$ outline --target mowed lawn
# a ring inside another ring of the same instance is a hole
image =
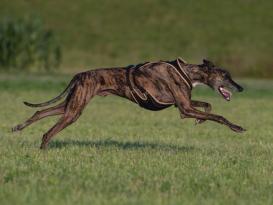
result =
[[[35,110],[22,105],[22,101],[40,102],[45,101],[55,96],[64,89],[71,76],[40,76],[6,75],[0,74],[0,98],[1,104],[0,127],[0,204],[29,204],[148,204],[268,204],[273,204],[273,81],[253,80],[240,80],[246,89],[244,93],[234,94],[231,102],[226,102],[220,97],[209,89],[196,88],[194,93],[193,98],[207,101],[213,104],[213,112],[223,115],[233,122],[237,123],[248,130],[243,134],[236,134],[224,126],[211,122],[207,122],[201,125],[194,125],[194,120],[188,119],[181,120],[177,109],[173,107],[159,112],[147,111],[128,101],[117,97],[96,97],[90,103],[79,120],[56,136],[51,142],[48,150],[44,151],[39,150],[42,135],[56,122],[57,117],[47,118],[31,126],[20,133],[10,133],[11,127],[31,116]]]

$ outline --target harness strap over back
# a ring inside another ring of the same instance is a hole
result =
[[[154,97],[141,87],[138,87],[136,83],[135,82],[133,72],[135,71],[135,67],[133,66],[129,67],[127,67],[126,73],[126,77],[130,90],[132,96],[135,102],[140,106],[146,109],[157,111],[164,109],[174,104],[172,103],[168,103],[160,102]],[[143,65],[143,66],[148,64],[149,63]]]
[[[179,57],[175,61],[171,62],[167,62],[163,61],[163,63],[167,64],[173,68],[174,68],[175,71],[179,74],[181,78],[185,83],[190,90],[192,90],[192,84],[190,79],[188,75],[185,71],[183,67],[182,65],[181,67],[180,61],[184,63],[186,63],[183,59]]]
[[[139,87],[135,81],[134,74],[134,72],[147,65],[155,62],[149,62],[139,65],[131,65],[126,68],[126,77],[130,90],[132,96],[135,102],[140,106],[147,109],[156,111],[164,109],[172,105],[174,104],[172,103],[161,102],[153,96],[144,88],[140,86]],[[161,61],[161,63],[167,64],[174,69],[174,71],[178,73],[181,78],[185,83],[189,89],[192,89],[192,84],[189,77],[181,65],[179,61],[185,62],[183,59],[179,58],[172,62]]]

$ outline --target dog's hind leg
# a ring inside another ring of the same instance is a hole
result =
[[[45,149],[47,146],[51,138],[59,132],[65,128],[69,125],[76,121],[76,119],[80,116],[70,115],[66,115],[62,117],[61,117],[57,123],[47,132],[43,135],[42,142],[40,147],[41,149]]]
[[[67,102],[64,113],[57,123],[47,132],[43,135],[42,142],[40,148],[44,150],[47,146],[51,138],[59,132],[77,120],[80,116],[84,108],[90,100],[95,94],[95,89],[92,85],[86,86],[79,84],[73,90],[73,91],[69,97],[68,95]],[[91,84],[93,84],[92,81]]]
[[[65,102],[62,103],[53,107],[48,108],[40,111],[35,112],[35,114],[24,122],[24,123],[18,125],[12,128],[12,132],[20,131],[22,130],[33,123],[41,119],[49,116],[53,116],[63,114],[65,109]]]

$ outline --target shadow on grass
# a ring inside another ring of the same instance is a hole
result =
[[[57,141],[53,141],[49,144],[49,148],[54,148],[58,149],[71,146],[88,147],[105,148],[110,147],[114,147],[125,150],[149,149],[159,150],[172,151],[186,152],[191,151],[195,149],[193,146],[179,146],[167,144],[161,144],[146,142],[121,142],[114,140],[105,140],[91,141],[83,140],[85,141],[73,140]]]

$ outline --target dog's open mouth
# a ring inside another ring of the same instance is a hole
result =
[[[218,89],[221,94],[224,98],[225,100],[230,101],[231,99],[232,93],[228,90],[222,86],[219,86]]]

